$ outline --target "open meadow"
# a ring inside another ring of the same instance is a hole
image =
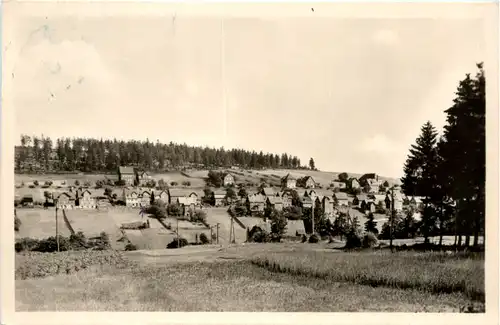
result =
[[[89,264],[83,271],[52,271],[52,276],[36,279],[30,269],[44,263],[45,255],[37,254],[29,260],[20,255],[16,256],[16,311],[226,311],[339,312],[369,311],[418,312],[458,312],[461,307],[471,304],[484,307],[484,254],[459,254],[427,253],[372,251],[350,253],[333,250],[318,244],[248,244],[224,248],[211,246],[144,252],[139,251],[123,253],[124,258],[108,258],[95,262],[87,252],[85,258],[73,257],[74,264]],[[64,258],[65,269],[75,270]]]
[[[56,218],[54,209],[28,208],[26,209],[18,209],[16,213],[21,222],[21,226],[18,232],[15,232],[16,239],[21,238],[25,238],[44,239],[52,236],[56,236]],[[62,212],[58,212],[58,220],[57,222],[59,234],[63,236],[69,237],[71,233],[64,221],[63,218]]]

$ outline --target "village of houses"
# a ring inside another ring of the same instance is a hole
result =
[[[114,226],[131,242],[139,249],[154,249],[165,248],[165,244],[177,236],[187,237],[190,243],[198,243],[199,234],[203,233],[220,243],[229,241],[241,243],[247,241],[248,231],[255,226],[266,226],[269,230],[269,220],[265,221],[262,217],[266,208],[282,210],[293,205],[293,193],[298,196],[301,208],[309,208],[321,205],[325,218],[330,218],[332,222],[336,215],[342,211],[362,219],[369,213],[378,214],[378,228],[386,221],[386,216],[378,210],[392,208],[396,211],[402,211],[404,204],[421,205],[421,197],[405,197],[398,186],[393,187],[394,191],[390,191],[375,173],[365,174],[358,178],[350,178],[346,180],[332,179],[328,187],[317,183],[312,176],[294,177],[292,171],[279,179],[279,186],[262,184],[257,187],[247,188],[243,197],[238,189],[242,184],[237,182],[236,171],[226,170],[222,172],[223,181],[220,188],[179,186],[174,183],[163,186],[151,186],[152,176],[145,171],[140,171],[130,167],[119,167],[116,176],[119,185],[115,185],[111,182],[98,186],[89,182],[82,184],[61,180],[53,180],[44,184],[25,183],[16,185],[16,188],[25,188],[24,195],[17,195],[15,204],[17,216],[22,216],[25,211],[23,223],[30,224],[26,220],[34,209],[45,210],[44,232],[33,231],[36,235],[26,231],[18,237],[32,237],[52,236],[49,223],[55,228],[54,210],[60,210],[65,222],[61,228],[68,227],[71,234],[76,231],[74,225],[84,232],[98,232],[100,223],[106,218],[114,220]],[[169,216],[162,222],[152,218],[147,218],[148,229],[137,230],[127,229],[127,224],[142,223],[144,219],[144,211],[153,203],[160,200],[167,205],[177,205],[181,211],[181,216],[187,216],[198,210],[205,211],[207,218],[203,225],[193,223],[187,218],[177,217],[177,226],[170,226],[176,219]],[[300,220],[288,220],[286,235],[290,237],[299,236],[305,233],[304,223]],[[230,216],[228,208],[235,205],[245,205],[249,215],[242,217]],[[44,191],[44,202],[38,202],[32,194],[26,194],[27,189]],[[232,189],[237,194],[228,198],[228,189]],[[115,229],[108,224],[101,231]],[[119,240],[121,234],[112,234],[112,238]],[[98,214],[100,219],[87,217]],[[128,215],[127,219],[119,215]],[[212,197],[207,201],[207,194]],[[33,224],[32,229],[38,228]],[[160,236],[164,240],[157,240]]]

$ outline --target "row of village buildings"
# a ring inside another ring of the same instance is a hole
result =
[[[123,202],[129,208],[144,208],[149,206],[152,201],[160,200],[168,204],[179,204],[186,215],[189,210],[193,211],[203,207],[204,191],[189,189],[178,189],[156,190],[140,188],[113,189],[109,196],[101,190],[80,189],[73,191],[56,192],[52,193],[57,207],[61,209],[94,209],[110,207],[110,199]],[[325,189],[296,189],[300,203],[303,208],[309,208],[320,205],[326,215],[333,215],[338,208],[354,207],[366,212],[376,212],[379,205],[390,209],[392,197],[390,194],[361,194],[350,198],[346,193]],[[214,189],[211,194],[214,207],[221,207],[238,202],[244,204],[252,214],[263,213],[266,207],[275,209],[279,211],[284,208],[292,206],[292,194],[290,190],[284,189],[278,190],[271,187],[267,187],[243,197],[237,196],[233,199],[228,199],[226,189]],[[411,204],[421,204],[421,197],[404,198],[399,192],[394,194],[394,207],[395,211],[402,211],[405,200]]]
[[[281,188],[266,187],[244,197],[238,197],[234,199],[228,199],[226,189],[214,189],[211,194],[214,205],[219,207],[238,202],[245,204],[251,213],[262,213],[266,207],[281,210],[292,205],[292,190],[297,191],[301,206],[305,208],[321,205],[325,214],[333,214],[336,207],[354,207],[367,212],[375,212],[381,205],[386,208],[391,208],[392,196],[387,193],[379,193],[380,182],[376,174],[365,174],[359,179],[351,178],[346,182],[332,181],[330,189],[321,189],[310,175],[299,179],[289,174],[281,179]],[[121,201],[127,206],[133,208],[148,207],[153,200],[160,200],[169,204],[178,204],[183,207],[185,212],[196,209],[203,206],[204,191],[191,189],[177,188],[172,188],[165,190],[155,190],[137,187],[131,187],[131,185],[147,183],[151,178],[147,172],[143,171],[139,172],[132,167],[119,167],[118,172],[118,180],[123,180],[127,187],[112,190],[111,195],[104,195],[104,190],[91,190],[87,188],[80,188],[74,191],[53,192],[52,196],[55,200],[57,207],[64,209],[94,209],[109,206],[111,198],[117,201]],[[411,197],[405,198],[400,191],[394,191],[394,210],[402,211],[404,202],[417,205],[421,204],[422,198],[418,197]],[[350,197],[344,192],[334,189],[355,188],[362,186],[369,187],[368,193]],[[235,177],[230,173],[224,173],[223,182],[224,187],[235,185]]]

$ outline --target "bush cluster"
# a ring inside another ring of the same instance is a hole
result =
[[[25,252],[16,255],[16,264],[15,279],[24,279],[51,276],[59,274],[69,274],[81,270],[96,266],[101,266],[110,265],[119,268],[124,268],[129,267],[134,264],[126,259],[123,255],[116,251],[90,251],[73,252],[46,253],[34,252]]]
[[[85,250],[89,249],[96,250],[106,250],[111,249],[109,237],[104,231],[97,238],[87,239],[82,232],[78,232],[78,233],[70,235],[70,237],[58,236],[59,240],[59,251],[63,252],[66,251]],[[19,253],[29,251],[45,253],[57,252],[57,239],[54,235],[45,239],[22,238],[16,241],[15,246],[15,251]]]

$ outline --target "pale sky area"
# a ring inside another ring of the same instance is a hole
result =
[[[429,119],[440,130],[445,121],[444,110],[451,105],[458,82],[469,72],[475,74],[475,62],[484,61],[485,42],[482,21],[459,19],[334,19],[326,17],[288,18],[231,18],[201,17],[78,17],[57,18],[50,17],[22,17],[16,25],[16,33],[10,44],[16,53],[11,86],[13,90],[12,99],[16,114],[15,138],[21,134],[78,137],[100,137],[175,142],[278,153],[286,152],[298,156],[304,165],[312,156],[320,170],[357,173],[374,172],[387,177],[399,177],[410,146],[418,135],[423,124]]]

